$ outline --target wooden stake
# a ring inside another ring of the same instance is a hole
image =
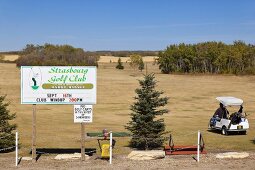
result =
[[[32,125],[32,161],[33,163],[36,162],[36,104],[33,104],[33,110]]]
[[[85,159],[85,144],[84,146],[85,140],[85,124],[83,123],[81,123],[81,161],[84,161]]]

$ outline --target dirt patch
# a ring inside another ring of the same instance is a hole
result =
[[[242,159],[217,159],[215,153],[210,153],[205,155],[201,155],[199,164],[195,159],[196,155],[185,155],[167,156],[163,159],[146,161],[138,161],[127,159],[127,155],[115,155],[111,166],[108,161],[99,159],[96,155],[93,156],[88,160],[84,162],[80,162],[80,160],[54,160],[54,156],[41,156],[39,160],[34,164],[30,161],[21,161],[19,165],[18,164],[19,169],[94,169],[141,169],[139,170],[146,169],[252,169],[254,166],[255,152],[249,152],[250,156],[246,158]],[[14,159],[14,153],[8,154],[0,155],[1,169],[16,169]]]

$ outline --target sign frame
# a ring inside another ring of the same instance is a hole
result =
[[[96,104],[97,88],[97,66],[21,66],[21,104],[51,104],[58,105],[67,104],[71,105],[80,104]],[[40,85],[37,85],[31,75],[34,74],[33,69],[41,70],[35,75],[39,75],[38,81]],[[80,82],[70,82],[71,78],[77,80],[73,77],[77,77]],[[50,94],[59,96],[55,98],[46,96]],[[59,83],[53,82],[54,80],[64,81]],[[64,93],[70,96],[64,97]],[[29,73],[27,69],[31,69]],[[39,99],[42,101],[35,101]],[[56,72],[58,71],[64,71],[62,72]],[[32,79],[35,83],[33,84]],[[34,85],[32,87],[31,83]]]

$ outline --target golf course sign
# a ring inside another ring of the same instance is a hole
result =
[[[96,104],[96,67],[92,66],[21,66],[21,104],[73,104]]]

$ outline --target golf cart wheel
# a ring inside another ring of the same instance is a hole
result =
[[[222,128],[222,135],[228,135],[227,129],[224,125]]]

